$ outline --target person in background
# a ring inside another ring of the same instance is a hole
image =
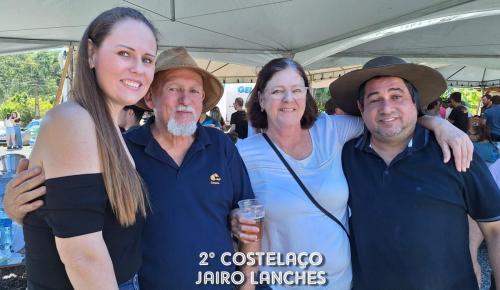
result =
[[[488,94],[483,95],[481,99],[481,105],[482,103],[481,111],[481,115],[483,115],[485,111],[493,106],[492,97],[491,95],[487,93]]]
[[[331,98],[326,101],[325,104],[325,113],[329,115],[347,115],[335,102],[334,98],[331,97]]]
[[[426,114],[432,116],[441,116],[441,111],[440,113],[441,105],[441,101],[438,99],[429,104],[427,107]]]
[[[222,129],[226,124],[223,117],[222,116],[221,112],[218,106],[216,106],[210,110],[210,117],[211,117],[215,120],[219,121],[219,123],[221,126]]]
[[[142,108],[137,105],[131,105],[129,106],[125,106],[120,112],[118,118],[118,125],[122,133],[123,133],[132,129],[134,129],[140,126],[140,122],[146,110]]]
[[[6,137],[7,149],[15,149],[16,142],[15,137],[15,133],[14,124],[13,120],[12,113],[8,114],[4,120],[4,125],[6,129]]]
[[[442,102],[442,106],[444,110],[444,119],[448,119],[448,117],[450,114],[453,108],[451,106],[449,98],[443,101]],[[442,115],[442,110],[440,110],[441,112]]]
[[[496,142],[500,142],[500,96],[496,95],[491,98],[492,104],[489,109],[484,111],[483,117],[483,121],[482,122],[486,124],[490,130],[491,137],[492,141]]]
[[[134,104],[146,94],[153,80],[157,50],[156,29],[139,11],[129,8],[117,7],[99,14],[87,27],[81,39],[71,100],[55,107],[46,114],[30,158],[30,168],[39,167],[39,172],[43,170],[44,185],[34,190],[39,193],[46,189],[46,195],[32,203],[34,207],[41,207],[22,218],[23,227],[26,246],[26,267],[28,278],[28,289],[137,289],[137,274],[141,265],[142,255],[140,240],[148,203],[142,181],[118,128],[117,119],[124,106]]]
[[[496,144],[492,142],[490,134],[489,129],[486,125],[481,122],[479,116],[474,116],[476,117],[471,118],[471,125],[469,131],[469,136],[474,146],[475,150],[481,158],[488,166],[494,163],[500,156]]]
[[[216,128],[220,130],[222,130],[222,126],[221,126],[220,122],[208,115],[205,112],[201,114],[198,122],[203,126],[208,127]]]
[[[15,142],[14,149],[20,149],[24,146],[23,145],[21,130],[21,118],[20,113],[16,112],[13,112],[12,114],[15,132]]]
[[[237,133],[238,139],[244,139],[248,137],[248,122],[246,113],[244,109],[244,101],[242,97],[237,97],[234,102],[233,105],[236,111],[231,116],[230,121],[231,127],[229,132],[231,133],[233,132]]]
[[[468,109],[463,105],[462,101],[461,92],[452,92],[449,97],[450,103],[452,110],[449,116],[448,115],[448,120],[452,123],[458,128],[464,132],[467,133],[469,126],[469,122]]]
[[[439,110],[439,111],[441,118],[445,119],[447,118],[446,115],[446,108],[447,104],[446,104],[442,101],[441,100],[441,104]]]

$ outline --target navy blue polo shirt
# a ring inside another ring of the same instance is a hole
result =
[[[387,166],[383,159],[370,147],[370,136],[369,132],[345,144],[342,154],[343,169],[348,182],[350,194],[349,205],[352,211],[350,222],[352,238],[353,285],[355,290],[465,290],[478,288],[471,261],[469,249],[469,238],[467,214],[476,220],[485,222],[500,220],[500,192],[488,169],[479,156],[475,153],[470,168],[464,173],[456,171],[453,160],[446,164],[442,163],[442,152],[433,134],[417,125],[413,138],[407,148],[402,152]]]
[[[500,105],[493,105],[492,107],[486,110],[485,109],[484,115],[486,119],[487,124],[490,129],[491,133],[497,135],[495,136],[500,136]]]
[[[184,159],[182,165],[178,166],[170,156],[161,147],[153,137],[150,128],[155,119],[151,117],[147,124],[124,135],[138,171],[144,180],[149,194],[151,209],[147,216],[142,239],[143,255],[143,264],[139,274],[141,289],[153,290],[160,289],[232,289],[232,286],[200,286],[195,284],[198,278],[198,271],[235,271],[234,266],[223,266],[219,258],[223,252],[234,252],[229,223],[230,210],[237,207],[238,200],[254,197],[246,169],[242,160],[234,145],[224,133],[217,129],[198,126],[195,138]],[[214,252],[215,257],[208,260],[208,266],[200,266],[200,252]]]

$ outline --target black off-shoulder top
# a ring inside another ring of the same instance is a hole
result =
[[[55,237],[68,238],[101,231],[113,264],[115,275],[119,284],[127,281],[133,277],[138,271],[142,261],[142,255],[140,243],[144,219],[138,213],[135,225],[124,227],[120,225],[111,208],[107,195],[102,174],[98,173],[78,175],[49,179],[45,181],[47,192],[44,198],[44,205],[39,209],[27,215],[24,220],[24,234],[26,245],[26,266],[28,278],[28,289],[73,289],[57,251],[55,243]]]

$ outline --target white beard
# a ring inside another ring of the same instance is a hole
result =
[[[185,124],[181,124],[177,122],[173,116],[168,120],[167,125],[167,131],[175,136],[192,136],[195,132],[197,128],[197,124],[194,113],[191,107],[187,106],[181,106],[183,107],[178,109],[191,110],[189,111],[193,112],[192,116],[193,118],[191,122]]]

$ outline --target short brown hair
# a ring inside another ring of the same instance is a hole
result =
[[[309,88],[309,81],[302,66],[293,60],[288,58],[278,58],[272,60],[265,65],[259,72],[255,86],[253,89],[247,102],[247,108],[249,119],[253,127],[257,129],[267,129],[268,125],[267,115],[266,112],[262,111],[259,100],[259,94],[263,92],[270,79],[278,72],[289,68],[293,69],[303,78],[305,86]],[[305,110],[300,122],[303,129],[308,129],[312,127],[318,115],[318,108],[315,100],[309,90],[307,90]]]
[[[462,102],[462,94],[459,92],[454,92],[450,94],[449,98],[454,101],[458,103]]]
[[[338,106],[335,102],[335,101],[332,96],[331,98],[326,101],[324,105],[325,112],[329,115],[335,115],[335,109],[339,107]]]
[[[499,95],[495,95],[493,96],[492,96],[491,100],[494,105],[500,104],[500,97]]]
[[[241,107],[243,107],[244,103],[244,102],[243,98],[239,97],[237,97],[234,102],[236,104],[240,106]]]
[[[489,127],[485,124],[480,123],[482,122],[477,122],[477,125],[472,125],[470,128],[470,133],[471,133],[478,136],[478,142],[481,141],[487,141],[492,142],[491,137],[491,133]],[[471,122],[472,124],[475,122]]]

